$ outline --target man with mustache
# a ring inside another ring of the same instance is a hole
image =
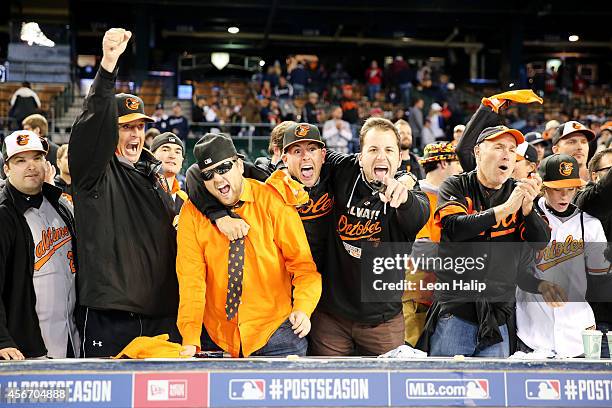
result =
[[[587,161],[589,154],[589,143],[595,139],[595,133],[577,121],[569,121],[559,126],[553,135],[552,140],[552,151],[556,154],[566,154],[575,158],[579,166],[581,179],[586,182],[590,181],[589,172],[587,168]]]
[[[72,179],[80,269],[79,286],[80,304],[86,307],[83,348],[85,357],[106,357],[117,354],[135,337],[168,333],[173,341],[177,341],[176,315],[178,308],[178,284],[175,270],[176,248],[176,232],[172,225],[175,214],[174,205],[165,180],[159,173],[160,164],[149,151],[143,148],[145,136],[145,123],[154,121],[144,113],[144,104],[138,96],[126,94],[114,95],[119,56],[124,52],[131,37],[131,32],[114,27],[106,32],[102,41],[103,55],[100,68],[84,104],[84,110],[73,125],[69,146],[69,163]]]

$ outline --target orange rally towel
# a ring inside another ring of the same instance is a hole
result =
[[[530,103],[537,102],[541,104],[543,103],[543,99],[535,94],[531,89],[525,89],[523,90],[517,90],[509,91],[498,94],[488,97],[484,97],[481,102],[483,105],[488,106],[496,113],[498,113],[500,107],[501,107],[508,101],[512,101],[518,103]]]
[[[180,353],[183,348],[179,343],[168,342],[169,336],[167,333],[153,337],[148,337],[144,336],[138,337],[131,341],[114,359],[125,358],[139,359],[150,358],[187,358],[190,356],[181,356]]]
[[[288,174],[281,170],[277,170],[270,175],[266,181],[266,183],[274,188],[282,197],[287,205],[295,206],[297,207],[306,204],[309,199],[308,193],[304,189],[303,185],[289,176]]]

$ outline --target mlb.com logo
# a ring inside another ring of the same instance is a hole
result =
[[[408,399],[490,399],[489,384],[488,379],[406,379],[406,395]]]
[[[229,400],[261,400],[265,399],[266,382],[262,379],[235,379],[229,381]]]
[[[559,380],[549,379],[539,379],[537,380],[526,380],[525,383],[526,398],[529,400],[561,400],[560,382]]]
[[[147,380],[147,401],[162,401],[185,400],[187,399],[187,380]]]

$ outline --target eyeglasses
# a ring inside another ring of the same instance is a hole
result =
[[[202,171],[201,174],[204,181],[208,181],[212,179],[213,179],[215,173],[221,175],[225,174],[231,170],[236,160],[232,160],[224,162],[223,163],[213,169],[206,171]]]
[[[607,166],[609,167],[605,167],[594,171],[595,173],[599,173],[602,172],[607,171],[612,168],[612,166]]]

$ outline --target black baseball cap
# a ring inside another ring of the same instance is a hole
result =
[[[161,134],[160,134],[153,139],[150,150],[153,154],[160,146],[167,144],[175,144],[181,147],[184,157],[185,151],[184,145],[180,138],[171,132],[166,132]]]
[[[582,124],[576,121],[568,121],[557,128],[552,138],[553,145],[555,145],[563,138],[579,133],[583,134],[589,142],[595,139],[595,133]]]
[[[516,152],[517,156],[517,161],[526,160],[533,163],[538,163],[538,157],[536,149],[529,143],[525,142],[517,146]]]
[[[121,124],[127,123],[135,120],[142,119],[148,122],[154,122],[154,119],[146,115],[144,111],[144,103],[140,97],[130,94],[121,93],[115,95],[115,100],[117,105],[118,123]]]
[[[287,148],[293,144],[304,141],[311,141],[320,144],[322,148],[326,145],[322,140],[320,132],[317,126],[306,123],[297,123],[288,127],[285,131],[283,137],[283,151],[286,152]]]
[[[517,146],[525,141],[523,134],[518,130],[509,128],[500,124],[499,126],[489,127],[485,128],[480,134],[477,139],[476,144],[480,144],[486,140],[492,140],[500,137],[505,134],[508,134],[514,137],[516,142]]]
[[[525,140],[532,145],[540,144],[548,144],[548,141],[543,138],[542,133],[533,131],[535,132],[530,132],[526,134],[525,135]]]
[[[560,188],[581,187],[587,184],[580,178],[579,171],[579,165],[574,157],[564,154],[554,154],[543,159],[538,168],[538,172],[542,179],[545,186],[552,188]]]
[[[238,154],[232,140],[228,136],[218,133],[207,133],[194,145],[194,153],[198,166],[201,170],[235,157],[244,158],[244,155]]]

